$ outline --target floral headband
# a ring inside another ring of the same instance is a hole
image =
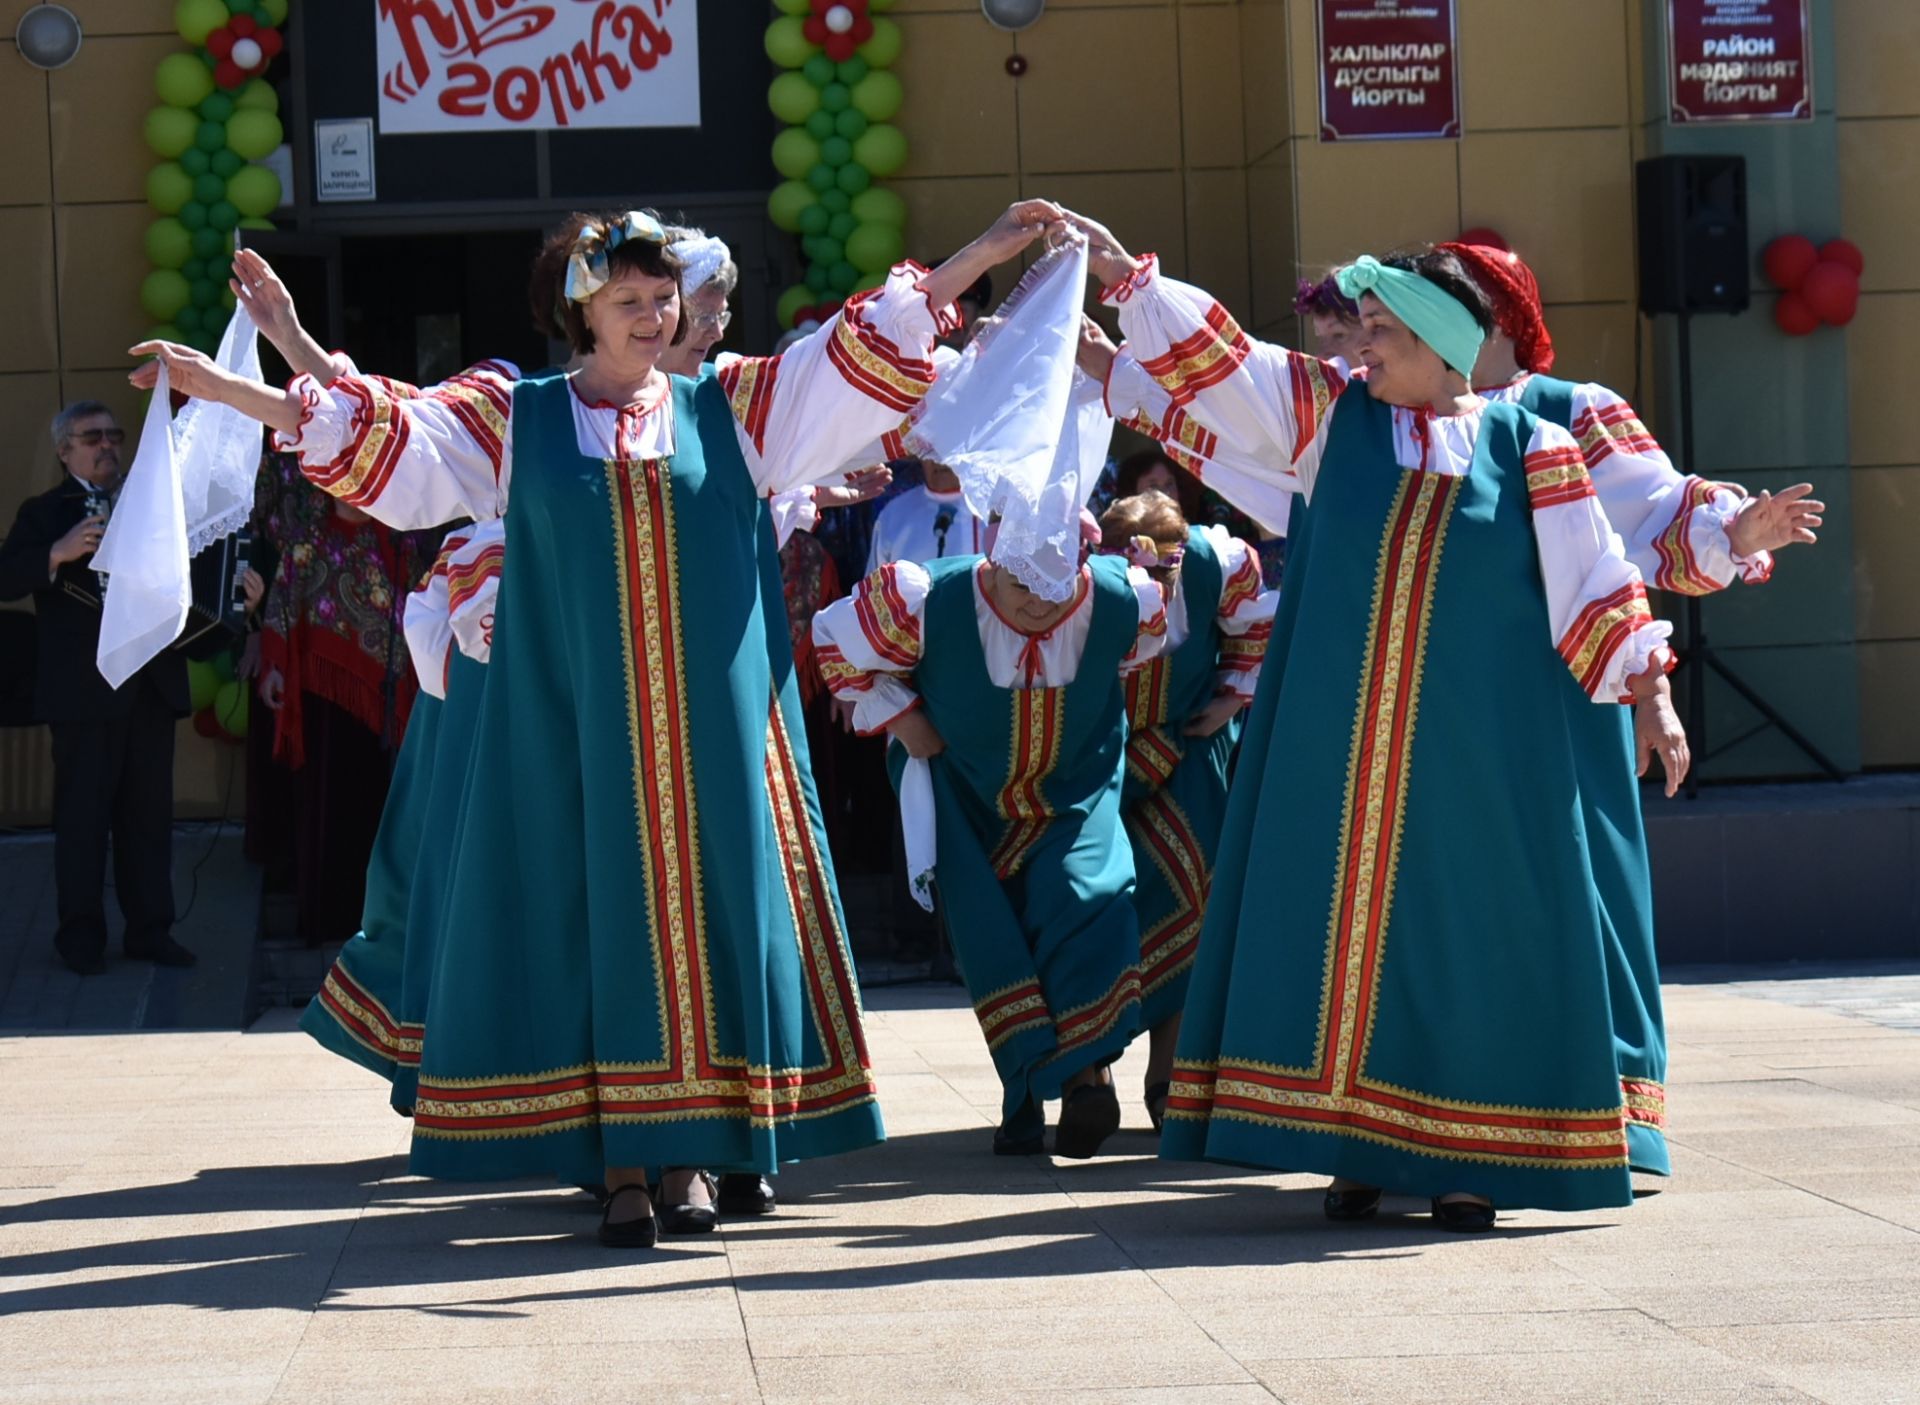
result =
[[[653,216],[639,211],[630,211],[617,222],[605,227],[592,222],[580,231],[569,253],[564,295],[569,302],[585,303],[611,280],[610,253],[631,239],[665,247],[667,241],[663,228]]]
[[[1131,565],[1146,570],[1162,569],[1175,570],[1181,565],[1185,550],[1185,543],[1162,545],[1150,536],[1142,534],[1132,537],[1124,547],[1105,549],[1102,554],[1124,556]]]

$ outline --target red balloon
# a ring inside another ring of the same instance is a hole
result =
[[[863,44],[873,37],[874,27],[872,20],[863,13],[856,18],[853,26],[849,32],[856,45]]]
[[[257,27],[256,22],[251,15],[239,14],[231,17],[227,26],[235,37],[245,37],[254,33]]]
[[[1861,250],[1850,241],[1843,238],[1834,238],[1819,247],[1819,256],[1822,261],[1835,262],[1851,268],[1856,275],[1864,275],[1864,257]]]
[[[1774,311],[1775,324],[1787,335],[1796,337],[1809,335],[1819,327],[1820,319],[1807,305],[1803,297],[1798,292],[1786,292],[1778,298]]]
[[[1793,234],[1778,237],[1769,243],[1763,253],[1763,267],[1770,282],[1783,291],[1797,290],[1820,257],[1812,241],[1801,235]]]
[[[266,59],[270,60],[278,55],[284,47],[284,41],[280,32],[273,28],[261,28],[253,35]]]
[[[851,32],[840,34],[829,34],[823,45],[824,53],[836,63],[844,63],[851,59],[856,52],[857,44]]]
[[[1488,227],[1476,227],[1462,232],[1457,242],[1511,252],[1511,247],[1504,237],[1495,230]]]
[[[217,60],[223,60],[228,57],[238,36],[229,27],[212,30],[204,43],[209,53]]]
[[[200,736],[211,739],[223,736],[224,732],[212,707],[208,705],[192,717],[194,729]]]
[[[1798,291],[1807,306],[1821,321],[1841,326],[1852,317],[1857,307],[1859,288],[1859,275],[1845,265],[1837,262],[1820,261],[1807,274]]]
[[[214,78],[219,87],[226,89],[234,89],[243,85],[249,78],[248,72],[239,68],[231,59],[220,59],[214,70]]]
[[[817,45],[824,44],[829,35],[824,19],[820,15],[816,14],[810,16],[803,24],[803,33],[808,42]]]
[[[812,13],[823,17],[830,8],[842,0],[810,0],[810,6]]]

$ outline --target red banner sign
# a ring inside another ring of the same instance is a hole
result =
[[[1669,116],[1673,124],[1757,120],[1811,120],[1814,114],[1811,71],[1810,0],[1668,0]]]
[[[1321,140],[1457,138],[1461,133],[1454,0],[1318,0]]]

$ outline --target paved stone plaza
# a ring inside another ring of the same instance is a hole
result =
[[[319,1050],[280,1011],[251,1032],[25,1036],[0,1042],[7,1131],[0,1148],[0,1392],[5,1401],[710,1401],[1408,1401],[1889,1402],[1920,1396],[1920,979],[1881,977],[1680,984],[1669,989],[1676,1177],[1627,1213],[1506,1215],[1494,1236],[1468,1241],[1437,1234],[1411,1201],[1366,1227],[1326,1225],[1312,1180],[1158,1163],[1136,1097],[1141,1055],[1122,1065],[1129,1126],[1097,1164],[995,1159],[986,1152],[998,1087],[957,991],[883,991],[869,1020],[893,1141],[876,1151],[788,1172],[778,1216],[638,1254],[603,1251],[586,1197],[536,1185],[459,1186],[405,1178],[406,1125],[387,1110],[379,1081]]]

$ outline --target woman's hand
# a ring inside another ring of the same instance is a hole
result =
[[[1068,223],[1085,235],[1089,242],[1089,272],[1105,286],[1117,283],[1132,275],[1136,269],[1136,261],[1105,226],[1076,212],[1068,211],[1066,217]]]
[[[1184,735],[1200,738],[1210,737],[1234,719],[1244,709],[1245,701],[1240,695],[1229,690],[1218,695],[1187,721],[1183,728]]]
[[[1052,201],[1034,199],[1014,202],[989,229],[920,280],[918,286],[935,309],[950,305],[990,268],[1013,258],[1044,233],[1065,228],[1065,211]]]
[[[1628,684],[1635,698],[1634,734],[1638,776],[1646,776],[1652,755],[1659,754],[1665,776],[1665,794],[1670,799],[1677,793],[1690,768],[1690,751],[1685,731],[1672,704],[1670,684],[1657,663],[1649,672],[1629,679]]]
[[[888,466],[881,464],[847,474],[842,484],[817,485],[814,490],[814,501],[817,509],[843,508],[868,501],[880,495],[892,483],[892,472]]]
[[[892,737],[903,745],[910,756],[922,759],[931,758],[944,750],[945,742],[922,709],[916,707],[893,720],[887,728]]]
[[[236,378],[222,369],[207,355],[191,347],[166,341],[147,341],[130,348],[130,355],[155,357],[130,372],[129,380],[137,389],[152,390],[157,383],[159,369],[163,364],[167,371],[171,390],[189,397],[221,403],[229,386]]]
[[[1112,365],[1118,349],[1098,322],[1088,316],[1083,315],[1080,337],[1076,349],[1076,362],[1082,372],[1095,381],[1105,384],[1111,372]]]
[[[1784,489],[1777,495],[1764,491],[1749,498],[1727,528],[1728,545],[1736,556],[1749,557],[1764,551],[1777,551],[1790,544],[1811,544],[1818,540],[1814,530],[1823,524],[1824,501],[1810,499],[1812,484],[1802,483]]]
[[[284,356],[288,348],[303,332],[292,297],[282,281],[263,257],[256,252],[244,248],[234,252],[233,275],[228,284],[237,301],[261,332]]]

